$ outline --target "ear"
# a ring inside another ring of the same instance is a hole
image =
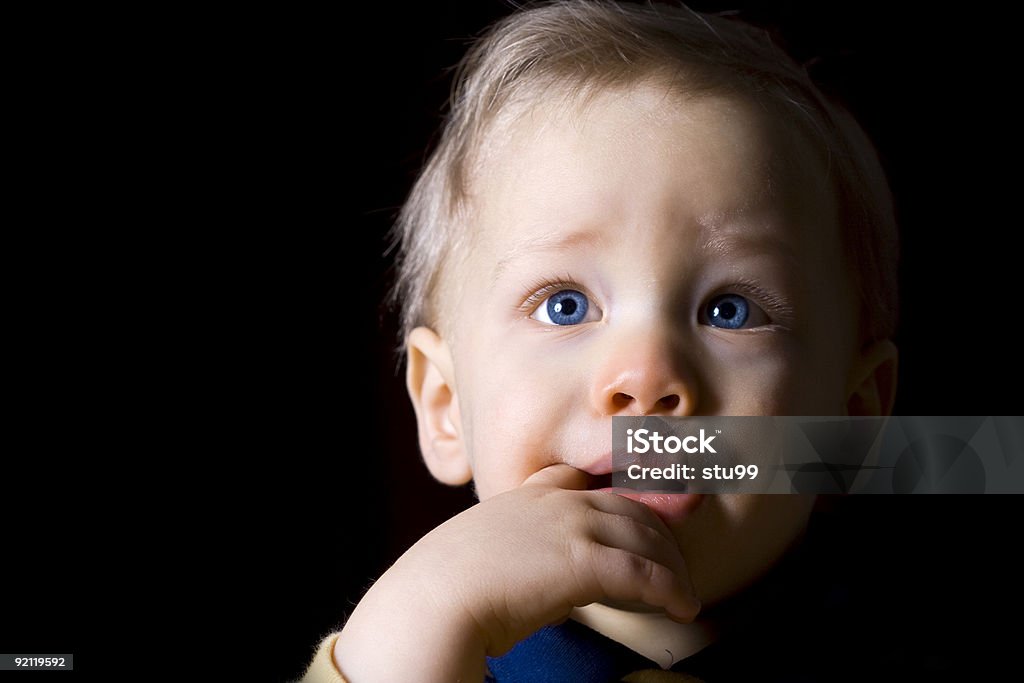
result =
[[[464,445],[451,356],[448,346],[432,329],[419,327],[410,332],[407,343],[407,363],[406,384],[416,414],[420,449],[429,470],[434,477],[441,482],[453,486],[465,484],[471,480],[472,472]]]
[[[846,406],[847,414],[851,416],[885,416],[890,415],[894,404],[897,379],[898,350],[891,340],[886,339],[872,342],[862,349],[851,368],[847,386],[847,399]]]

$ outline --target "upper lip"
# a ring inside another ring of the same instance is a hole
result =
[[[613,457],[612,451],[608,451],[595,460],[586,465],[577,468],[593,476],[609,475],[615,472],[624,472],[631,464],[635,464],[638,460],[635,454],[631,455],[624,454]]]

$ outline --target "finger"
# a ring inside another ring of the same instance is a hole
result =
[[[586,490],[588,483],[588,477],[587,473],[562,463],[557,463],[544,468],[535,473],[524,481],[523,486],[532,485],[551,486],[562,489],[579,490]]]
[[[596,544],[592,544],[592,563],[593,579],[601,595],[598,599],[608,599],[640,602],[664,610],[674,621],[691,622],[701,610],[701,604],[688,585],[670,568],[653,560],[622,549]]]
[[[662,533],[648,525],[629,516],[593,511],[596,518],[590,529],[593,540],[602,545],[613,548],[617,548],[654,561],[668,568],[675,573],[688,592],[696,598],[685,560],[674,538],[666,538]]]
[[[596,492],[592,501],[594,507],[609,514],[629,516],[643,523],[658,532],[664,538],[674,544],[678,542],[663,520],[644,504],[610,492]]]

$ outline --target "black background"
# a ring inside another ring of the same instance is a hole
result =
[[[434,139],[451,80],[444,70],[458,61],[469,38],[494,18],[510,12],[510,2],[422,2],[398,9],[365,10],[345,20],[321,57],[331,59],[338,41],[352,50],[341,64],[317,64],[302,75],[303,59],[291,59],[303,88],[322,89],[332,115],[312,117],[327,128],[299,132],[308,166],[296,171],[313,189],[286,186],[317,206],[313,216],[301,207],[281,233],[285,253],[273,256],[283,297],[270,305],[268,323],[287,331],[281,357],[271,360],[268,392],[282,436],[274,490],[291,509],[271,529],[264,558],[276,573],[265,597],[274,676],[299,674],[319,636],[340,625],[371,580],[423,533],[473,500],[468,490],[449,490],[432,481],[418,460],[412,416],[393,357],[394,320],[378,307],[390,278],[384,253],[385,234],[424,157],[425,143]],[[1011,45],[999,38],[1000,16],[985,11],[940,12],[933,6],[797,2],[694,3],[696,10],[742,9],[740,16],[769,27],[798,60],[807,62],[823,87],[846,101],[878,146],[897,201],[903,244],[900,384],[896,414],[1021,414],[1019,340],[1006,326],[1020,310],[1016,277],[1019,236],[1009,143],[1016,136],[1003,114]],[[990,497],[895,499],[849,500],[843,505],[868,569],[892,597],[892,610],[915,616],[923,651],[935,650],[940,672],[947,654],[991,653],[998,638],[990,621],[1020,598],[1009,555],[1022,509],[1019,499]],[[311,101],[304,91],[295,106]],[[343,351],[341,337],[355,347]]]
[[[395,354],[395,319],[379,305],[391,280],[386,234],[436,134],[454,66],[471,37],[513,5],[499,0],[449,0],[315,11],[270,9],[229,16],[187,15],[154,66],[127,71],[151,23],[126,34],[132,49],[116,50],[89,43],[114,68],[120,98],[113,124],[131,132],[139,154],[164,167],[153,177],[131,162],[123,170],[144,180],[112,195],[133,220],[127,269],[150,270],[161,252],[174,260],[157,301],[132,303],[124,312],[167,311],[167,321],[118,339],[116,355],[158,338],[170,346],[139,360],[139,386],[129,385],[121,399],[130,404],[142,386],[170,395],[168,407],[148,411],[131,457],[157,461],[165,478],[182,477],[166,508],[184,529],[198,499],[209,501],[194,538],[171,522],[166,540],[175,549],[155,558],[164,572],[198,581],[201,608],[185,618],[193,627],[215,615],[214,638],[245,640],[245,648],[213,647],[229,667],[233,655],[255,679],[281,681],[300,675],[320,637],[339,627],[370,582],[422,534],[473,501],[470,491],[433,483],[419,459],[412,417]],[[845,101],[877,144],[896,197],[902,242],[899,415],[1021,414],[1020,338],[1010,328],[1020,314],[1017,126],[1004,112],[1017,79],[1010,58],[1016,44],[1005,16],[979,5],[944,13],[931,4],[789,1],[691,4],[702,11],[739,10],[742,17],[767,27],[827,90]],[[1005,633],[994,620],[1020,614],[1019,573],[1010,553],[1019,545],[1020,497],[846,498],[837,506],[854,555],[882,593],[888,610],[908,622],[917,651],[934,653],[938,673],[951,654],[964,666],[996,656]],[[3,560],[9,585],[22,587],[5,598],[3,652],[74,650],[81,606],[46,587],[65,585],[67,565],[9,553]],[[53,494],[39,495],[5,498],[7,519],[38,531],[65,505],[61,523],[78,513]],[[149,496],[151,481],[127,466],[130,504],[114,509],[112,520],[131,519],[134,499]],[[71,54],[52,70],[91,85],[103,69],[76,71]],[[138,570],[141,597],[167,600],[165,584]],[[141,620],[125,622],[143,632],[167,616],[147,607]],[[65,110],[83,114],[96,100],[70,99]],[[131,290],[142,277],[112,278],[112,289]],[[139,102],[133,93],[147,84],[163,95]],[[77,119],[63,115],[47,132],[57,136]],[[100,249],[124,249],[124,241],[112,239]],[[69,135],[93,139],[82,124]],[[138,231],[153,241],[141,249]]]

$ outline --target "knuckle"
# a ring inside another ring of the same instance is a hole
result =
[[[628,551],[620,550],[615,553],[615,567],[619,573],[629,578],[630,581],[645,581],[649,579],[655,571],[655,564],[652,560]]]
[[[642,557],[635,556],[635,572],[647,583],[654,583],[661,573],[661,565],[650,559]]]
[[[651,544],[659,544],[665,541],[664,537],[657,531],[649,526],[637,521],[633,521],[633,526],[632,533]]]

